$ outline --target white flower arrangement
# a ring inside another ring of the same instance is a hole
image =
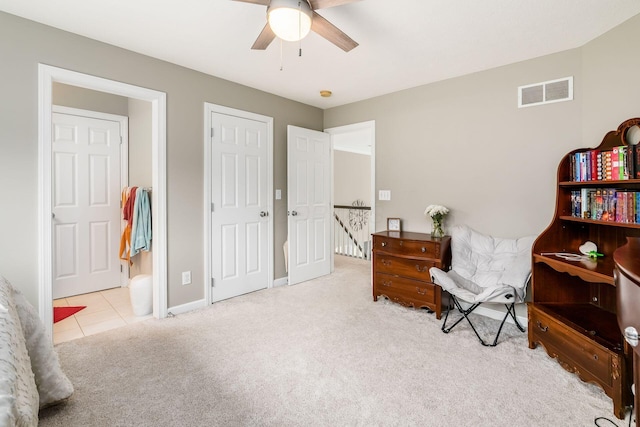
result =
[[[449,213],[449,209],[443,206],[439,205],[428,205],[424,212],[424,216],[428,216],[438,221],[441,221],[443,217],[447,215]]]

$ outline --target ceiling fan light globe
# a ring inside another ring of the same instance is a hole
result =
[[[297,41],[302,39],[307,36],[311,29],[312,13],[306,1],[290,0],[272,0],[267,10],[267,14],[269,25],[273,32],[281,39],[287,41]]]

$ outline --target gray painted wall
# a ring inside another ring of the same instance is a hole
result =
[[[149,194],[151,199],[153,197],[152,180],[152,110],[150,102],[136,99],[128,99],[129,123],[129,186],[146,187],[152,190]],[[142,251],[132,258],[133,265],[130,266],[129,277],[133,277],[139,274],[153,274],[152,252]]]
[[[540,233],[549,223],[553,214],[556,169],[562,155],[581,142],[582,66],[581,50],[577,49],[565,52],[411,89],[340,107],[325,110],[325,128],[370,120],[376,120],[376,190],[391,190],[391,201],[376,201],[376,230],[386,229],[386,217],[401,217],[405,231],[430,232],[432,222],[423,215],[426,206],[437,203],[451,210],[444,227],[463,222],[484,233],[506,237]],[[571,101],[521,109],[517,109],[517,86],[574,75],[575,99]]]
[[[616,128],[624,119],[640,116],[640,55],[638,55],[638,41],[640,37],[640,15],[638,15],[584,46],[583,51],[584,81],[583,124],[584,146],[593,147],[600,143],[605,133]]]
[[[360,200],[364,201],[366,206],[370,206],[371,192],[371,156],[344,151],[339,151],[335,150],[333,156],[334,197],[334,204],[339,205],[350,205],[356,200]]]
[[[640,16],[636,16],[580,48],[395,93],[348,105],[325,110],[324,127],[328,128],[369,120],[376,120],[376,190],[387,189],[392,191],[392,201],[376,201],[376,230],[386,229],[386,217],[402,217],[404,230],[429,232],[431,222],[422,215],[428,204],[442,204],[453,210],[446,220],[446,225],[465,223],[485,233],[506,237],[541,233],[550,222],[554,212],[557,165],[564,155],[575,148],[597,146],[606,132],[615,128],[626,119],[640,116],[640,86],[638,82],[640,56],[635,53],[640,35]],[[517,86],[574,75],[574,101],[517,109]]]
[[[57,105],[99,112],[124,116],[128,116],[128,98],[120,96],[97,91],[54,82],[52,86],[52,97],[53,103]]]
[[[0,199],[5,201],[0,212],[0,272],[25,294],[34,305],[38,305],[37,196],[38,127],[37,120],[38,80],[38,62],[161,91],[167,93],[167,131],[168,305],[175,306],[203,299],[203,268],[203,115],[204,101],[274,117],[274,188],[286,189],[286,126],[290,124],[317,130],[322,130],[323,114],[322,110],[109,45],[0,12],[0,94]],[[286,239],[286,193],[282,200],[274,201],[275,278],[285,277],[282,245]],[[180,272],[191,269],[193,285],[180,286]]]

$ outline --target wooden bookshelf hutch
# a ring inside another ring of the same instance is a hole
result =
[[[609,188],[618,190],[640,191],[640,179],[575,182],[571,180],[572,157],[576,152],[587,151],[591,149],[579,149],[567,154],[561,161],[558,168],[556,207],[553,221],[534,243],[532,254],[532,299],[529,303],[528,318],[528,336],[530,349],[542,344],[549,356],[556,358],[563,368],[578,375],[581,380],[599,385],[613,401],[613,413],[620,419],[624,418],[626,406],[631,404],[632,351],[624,339],[617,324],[613,253],[619,247],[625,245],[627,237],[640,237],[640,224],[586,219],[572,216],[571,192],[585,188]],[[608,132],[596,150],[605,151],[626,144],[625,138],[629,129],[640,124],[640,117],[623,122],[617,130]],[[585,259],[574,262],[553,254],[562,253],[579,254],[579,247],[587,241],[593,241],[604,256],[595,260]]]

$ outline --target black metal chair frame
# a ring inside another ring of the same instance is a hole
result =
[[[448,333],[465,318],[480,341],[482,345],[490,347],[496,347],[499,336],[508,317],[510,314],[516,325],[521,332],[525,332],[525,330],[518,320],[515,314],[515,301],[510,304],[505,304],[507,310],[496,335],[493,341],[493,343],[489,344],[483,340],[468,316],[470,314],[483,303],[479,302],[472,304],[468,309],[463,309],[457,298],[451,294],[449,296],[450,299],[444,321],[441,329],[444,333]],[[454,307],[454,305],[463,316],[447,328],[446,325],[449,314]]]

